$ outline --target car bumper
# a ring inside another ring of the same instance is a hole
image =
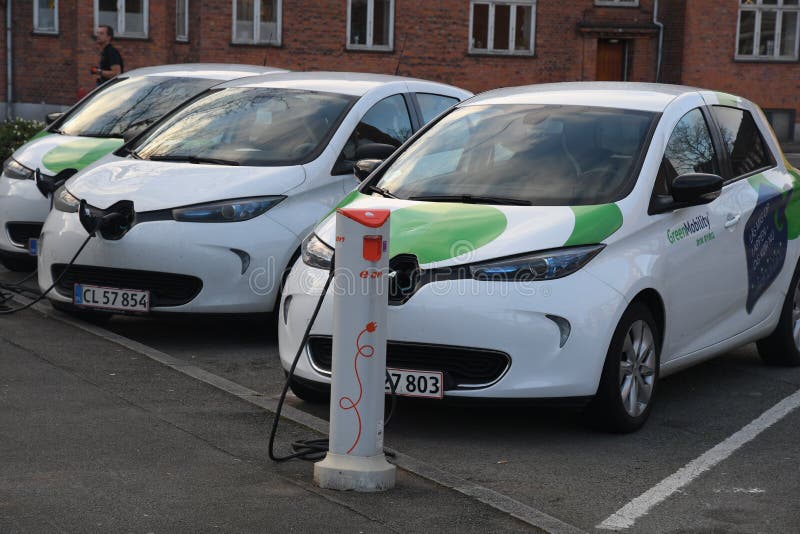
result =
[[[150,311],[169,313],[255,313],[271,311],[278,295],[281,276],[293,253],[299,245],[299,238],[267,216],[263,215],[249,221],[234,223],[187,223],[171,221],[159,221],[136,224],[121,240],[109,241],[99,236],[91,240],[75,262],[76,266],[144,272],[150,275],[173,274],[199,278],[203,287],[188,303],[177,305],[159,306],[154,303]],[[88,236],[76,215],[53,210],[44,225],[39,260],[39,285],[44,290],[53,284],[52,266],[56,264],[67,264]],[[61,302],[72,302],[71,296],[62,291],[51,291],[49,298]],[[91,285],[92,280],[77,280]],[[138,289],[133,286],[120,289]]]
[[[33,180],[12,179],[3,174],[0,178],[0,251],[15,254],[26,254],[27,248],[27,241],[17,240],[12,240],[9,225],[20,223],[31,223],[40,224],[44,222],[50,210],[50,202],[42,196]]]
[[[586,272],[580,271],[566,278],[546,282],[518,283],[461,280],[432,283],[422,287],[404,305],[387,307],[388,337],[390,344],[427,344],[432,347],[469,351],[475,349],[505,353],[511,359],[508,368],[489,386],[449,389],[445,392],[448,397],[513,398],[548,398],[583,397],[595,395],[612,333],[627,304],[622,295]],[[291,365],[328,273],[308,266],[298,260],[287,279],[279,311],[279,350],[282,364],[287,370]],[[298,377],[319,383],[330,383],[330,377],[313,364],[306,345],[295,372]],[[326,296],[310,335],[332,335],[332,287]],[[564,341],[564,320],[569,323],[569,333]]]

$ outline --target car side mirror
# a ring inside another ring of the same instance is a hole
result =
[[[355,161],[369,159],[384,160],[391,156],[396,151],[397,147],[388,144],[376,143],[367,143],[356,148],[355,153]]]
[[[354,164],[353,169],[355,176],[359,181],[363,181],[384,161],[380,159],[361,159]]]
[[[671,188],[673,200],[677,203],[682,205],[689,206],[700,205],[709,203],[719,197],[723,186],[723,180],[719,175],[700,173],[692,173],[678,176],[673,180]]]
[[[50,125],[61,117],[63,116],[63,112],[52,112],[54,113],[50,113],[45,116],[45,123],[46,125]]]
[[[647,213],[654,214],[667,212],[686,207],[707,204],[713,201],[720,195],[723,185],[723,180],[719,175],[699,173],[691,173],[677,176],[671,184],[671,195],[659,194],[654,194]]]
[[[142,125],[130,127],[123,132],[123,139],[126,144],[143,132],[148,126],[143,124]]]

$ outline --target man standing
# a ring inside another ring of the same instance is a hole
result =
[[[96,41],[101,49],[99,67],[92,67],[91,71],[93,75],[98,76],[97,81],[97,86],[119,74],[124,70],[123,60],[119,52],[111,43],[113,36],[113,30],[111,26],[105,25],[100,25],[96,31]]]

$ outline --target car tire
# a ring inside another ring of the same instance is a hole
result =
[[[774,331],[764,339],[757,341],[758,352],[765,364],[779,366],[800,366],[800,263],[794,273],[782,307],[779,321]]]
[[[628,433],[640,429],[649,416],[655,397],[658,380],[660,357],[660,341],[659,330],[651,312],[642,302],[633,302],[623,314],[613,335],[605,360],[597,393],[588,408],[589,423],[604,430],[620,433]]]
[[[325,403],[329,402],[330,396],[330,389],[323,386],[316,386],[305,380],[299,379],[293,376],[290,380],[290,387],[295,396],[304,401],[312,403]]]
[[[7,269],[14,272],[31,272],[36,270],[37,264],[35,257],[29,258],[5,258],[0,260]]]
[[[88,310],[82,309],[70,304],[51,300],[50,303],[53,308],[57,310],[65,313],[75,318],[97,325],[101,325],[107,323],[111,318],[113,314],[111,313]]]

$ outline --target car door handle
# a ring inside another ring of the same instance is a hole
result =
[[[739,221],[741,217],[741,214],[728,214],[726,222],[724,223],[724,227],[726,228],[730,228],[736,225]]]

